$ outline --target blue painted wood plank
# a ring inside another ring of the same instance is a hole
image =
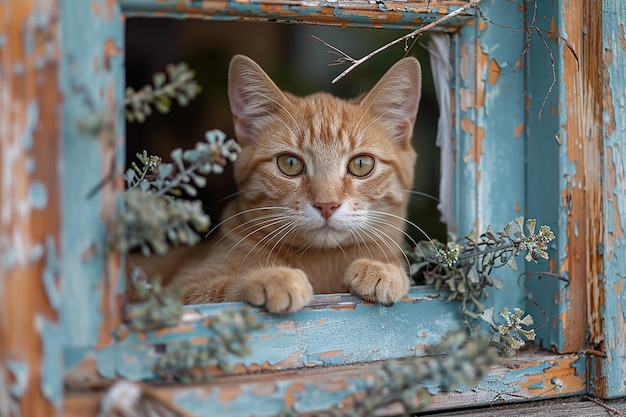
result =
[[[569,208],[562,203],[561,193],[567,189],[573,166],[567,155],[567,132],[561,128],[567,121],[563,67],[563,48],[559,46],[555,36],[548,34],[555,27],[564,32],[563,14],[558,1],[537,2],[537,9],[532,3],[526,13],[528,21],[537,20],[533,23],[541,33],[541,37],[534,28],[530,34],[530,44],[527,54],[527,103],[528,121],[525,129],[527,166],[526,177],[527,215],[537,216],[539,221],[559,231],[551,246],[552,272],[561,273],[565,279],[569,278],[568,271],[561,268],[566,260],[568,243],[567,228],[569,221]],[[549,277],[540,278],[537,274],[548,269],[543,265],[528,265],[528,272],[534,274],[523,280],[529,293],[539,305],[529,304],[529,311],[535,318],[539,326],[538,339],[543,346],[561,351],[565,348],[565,335],[560,315],[566,307],[565,299],[566,283]],[[551,93],[549,87],[556,82]]]
[[[119,317],[120,307],[115,296],[118,271],[107,268],[108,256],[105,246],[105,222],[117,206],[114,195],[119,184],[116,176],[122,169],[124,153],[123,134],[124,121],[122,110],[124,83],[123,50],[124,46],[122,15],[116,1],[98,0],[92,2],[74,1],[63,1],[59,10],[61,22],[61,39],[63,50],[59,80],[65,98],[59,115],[62,119],[62,159],[61,163],[62,235],[61,273],[63,277],[63,295],[62,318],[65,346],[93,346],[101,342],[100,337],[108,337],[108,331],[100,334],[105,319]],[[111,178],[99,192],[89,195],[106,177]]]
[[[291,23],[304,23],[364,27],[401,28],[412,29],[431,22],[442,15],[457,9],[466,3],[465,1],[447,0],[435,2],[419,1],[396,3],[342,0],[330,2],[325,1],[293,2],[257,1],[215,1],[207,0],[200,2],[192,0],[178,1],[140,0],[120,0],[120,4],[128,17],[165,17],[184,18],[197,17],[214,20],[248,20]],[[452,18],[446,25],[458,25],[466,19],[467,15]]]
[[[602,35],[604,100],[603,129],[605,154],[604,159],[604,246],[602,250],[604,258],[602,284],[603,289],[602,322],[605,340],[606,358],[598,358],[597,380],[593,381],[592,390],[603,393],[605,397],[622,397],[626,395],[626,305],[624,294],[626,278],[626,237],[624,231],[626,220],[626,177],[624,170],[626,155],[624,132],[626,128],[626,114],[623,109],[626,102],[626,44],[624,38],[624,22],[626,18],[626,3],[603,0],[602,5]]]
[[[490,226],[496,231],[523,213],[525,206],[525,139],[523,133],[526,119],[525,111],[524,74],[520,66],[524,44],[524,15],[520,12],[522,5],[521,1],[505,2],[487,0],[480,3],[480,8],[486,17],[502,26],[492,25],[477,15],[471,23],[465,25],[453,36],[455,47],[455,73],[456,149],[455,198],[457,229],[453,231],[461,238],[473,230],[482,233]],[[487,304],[499,312],[503,307],[527,309],[527,300],[523,289],[516,279],[526,266],[520,262],[518,272],[505,268],[494,270],[493,276],[503,280],[504,285],[502,290],[491,291]],[[540,213],[531,213],[530,216],[540,217]]]
[[[352,296],[317,296],[317,300],[326,303],[325,307],[312,306],[297,313],[281,316],[263,314],[261,318],[266,328],[250,333],[248,343],[251,353],[244,357],[229,356],[226,362],[234,367],[235,372],[245,372],[250,369],[264,369],[281,370],[361,363],[421,355],[425,347],[439,343],[446,334],[464,327],[463,320],[455,304],[446,303],[437,297],[432,287],[423,286],[412,288],[406,300],[389,307],[364,303]],[[193,340],[196,347],[208,342],[207,338],[216,336],[205,326],[205,319],[213,317],[225,310],[242,308],[242,303],[226,303],[222,304],[190,306],[186,307],[187,317],[180,325],[164,330],[145,333],[130,333],[123,328],[118,330],[123,336],[120,340],[101,349],[85,348],[65,349],[65,361],[69,372],[80,372],[86,358],[94,363],[101,377],[113,379],[121,377],[133,380],[152,380],[158,378],[154,368],[164,352],[159,351],[159,346],[167,346],[168,353],[178,349],[185,349],[184,344]],[[334,298],[344,300],[338,303],[328,301]]]
[[[381,363],[363,365],[309,369],[298,372],[250,375],[245,377],[220,377],[208,383],[188,386],[163,386],[157,389],[159,394],[198,416],[218,415],[228,417],[247,415],[254,416],[276,416],[288,408],[298,413],[323,412],[334,406],[348,412],[354,399],[362,398],[367,387],[380,377]],[[433,396],[427,410],[452,409],[458,407],[500,404],[505,401],[518,401],[536,398],[549,398],[567,395],[578,395],[584,393],[586,385],[585,357],[576,354],[560,355],[532,351],[523,353],[520,358],[507,359],[489,369],[489,376],[483,379],[475,388],[442,393],[437,386],[426,386]],[[90,404],[98,400],[96,395],[82,394],[68,397],[68,407],[65,414],[69,417],[83,417],[82,411]],[[393,404],[378,411],[375,415],[399,415],[402,411],[398,404]]]

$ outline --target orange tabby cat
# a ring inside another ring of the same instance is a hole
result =
[[[271,313],[286,313],[299,310],[317,293],[351,292],[365,300],[388,304],[398,301],[407,293],[409,285],[404,257],[401,248],[404,230],[404,217],[413,178],[413,167],[416,155],[410,144],[421,90],[421,73],[418,60],[406,57],[394,65],[369,93],[353,101],[341,100],[323,92],[300,98],[281,91],[255,62],[240,54],[232,59],[229,72],[229,95],[237,138],[243,150],[234,168],[239,193],[226,209],[219,234],[208,243],[197,249],[193,260],[188,259],[170,284],[184,289],[184,301],[189,304],[212,302],[241,301],[264,307]]]

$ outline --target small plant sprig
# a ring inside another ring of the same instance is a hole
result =
[[[206,320],[206,326],[212,337],[201,345],[195,346],[187,342],[182,343],[178,348],[164,354],[159,360],[155,369],[160,377],[184,383],[199,382],[211,379],[211,375],[207,371],[205,367],[216,364],[222,369],[231,371],[231,366],[227,360],[228,356],[246,356],[250,351],[246,341],[249,333],[264,327],[263,321],[248,306],[243,308],[227,310]]]
[[[163,163],[161,158],[143,153],[136,155],[141,165],[134,162],[124,176],[127,186],[124,196],[125,210],[119,212],[114,215],[110,224],[108,239],[109,243],[124,253],[139,247],[146,257],[152,253],[163,254],[173,245],[194,245],[200,241],[199,233],[206,232],[210,225],[210,219],[204,212],[200,202],[173,198],[185,193],[193,197],[197,195],[197,187],[203,187],[206,183],[206,175],[210,173],[221,173],[227,162],[236,160],[241,147],[232,139],[226,140],[226,134],[217,130],[207,131],[205,136],[206,142],[199,142],[194,149],[183,151],[177,148],[170,154],[174,163]]]
[[[159,71],[153,75],[153,85],[146,85],[137,91],[130,87],[126,88],[125,109],[125,117],[130,122],[144,122],[147,117],[152,114],[152,106],[160,113],[169,113],[173,99],[181,106],[185,106],[201,92],[201,88],[195,79],[195,71],[189,69],[186,63],[168,64],[165,73]]]
[[[522,326],[530,326],[534,324],[533,317],[522,310],[518,308],[514,308],[513,312],[510,312],[508,308],[503,308],[499,315],[504,318],[506,324],[497,324],[494,315],[494,308],[488,308],[477,316],[489,325],[492,331],[491,344],[506,356],[511,357],[520,349],[525,345],[525,340],[535,340],[535,329],[524,329]]]
[[[486,368],[495,362],[497,357],[496,350],[489,345],[489,340],[483,335],[477,334],[468,338],[465,331],[458,331],[447,335],[440,344],[426,349],[427,356],[412,358],[401,362],[395,361],[385,362],[379,369],[375,378],[367,382],[366,392],[353,395],[354,405],[350,410],[346,411],[336,407],[318,414],[323,415],[350,417],[374,415],[375,410],[396,403],[402,404],[404,415],[412,415],[430,404],[432,396],[424,384],[438,386],[445,393],[465,385],[474,386],[483,375]],[[288,408],[280,415],[286,417],[297,416],[295,410]]]
[[[486,297],[486,288],[491,286],[500,289],[503,281],[491,276],[492,270],[506,265],[517,271],[516,256],[525,253],[525,261],[536,261],[540,258],[548,260],[547,245],[556,237],[547,225],[541,226],[536,234],[536,219],[528,219],[525,223],[524,218],[520,216],[506,225],[503,232],[495,232],[490,228],[479,236],[473,231],[465,237],[464,245],[452,241],[444,245],[434,240],[419,242],[407,255],[411,261],[410,272],[412,277],[423,280],[427,284],[434,284],[437,291],[446,286],[449,291],[447,301],[454,300],[462,301],[462,311],[476,319],[477,314],[467,309],[467,303],[473,303],[478,311],[484,311],[486,306],[479,300]],[[528,232],[528,236],[524,232],[524,223]]]
[[[130,284],[135,294],[136,301],[128,304],[124,310],[124,316],[127,327],[132,331],[139,332],[145,332],[158,329],[167,326],[172,326],[178,324],[182,315],[183,311],[182,295],[180,290],[166,288],[162,285],[161,278],[157,276],[148,281],[139,268],[134,268],[130,277]]]

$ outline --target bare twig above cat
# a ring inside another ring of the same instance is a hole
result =
[[[424,32],[433,28],[463,13],[470,8],[475,8],[483,0],[470,0],[468,3],[432,22],[416,30],[394,40],[382,46],[359,59],[355,59],[350,56],[339,49],[329,44],[316,36],[313,37],[332,49],[332,53],[339,55],[339,58],[330,65],[338,65],[352,63],[349,67],[331,81],[335,83],[341,79],[357,67],[377,54],[400,42],[415,38]]]

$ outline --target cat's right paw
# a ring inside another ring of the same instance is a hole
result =
[[[243,296],[244,300],[253,305],[266,308],[268,312],[272,313],[281,314],[291,313],[299,310],[303,307],[311,300],[313,293],[313,289],[306,275],[302,270],[284,267],[274,267],[270,268],[261,268],[251,273],[247,278]]]

